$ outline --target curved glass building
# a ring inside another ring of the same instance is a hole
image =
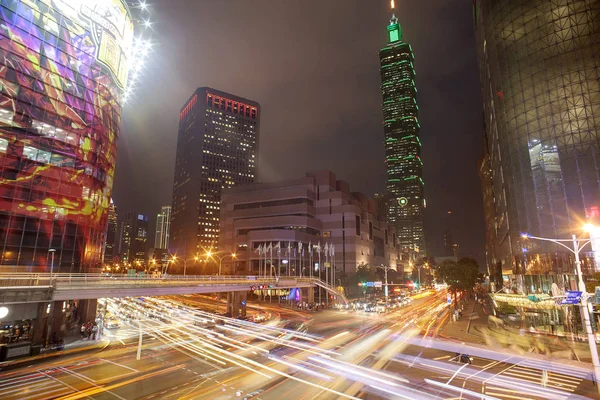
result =
[[[521,274],[572,273],[574,267],[569,253],[556,244],[521,239],[522,232],[541,237],[570,239],[572,234],[583,235],[582,227],[585,223],[597,221],[600,216],[600,32],[600,0],[475,0],[474,5],[474,19],[482,88],[486,140],[492,177],[491,183],[494,197],[495,213],[490,222],[494,226],[493,263],[505,272]],[[596,267],[591,250],[582,260],[584,270],[591,271]]]
[[[101,265],[114,173],[117,141],[121,116],[121,101],[126,85],[128,60],[133,40],[133,25],[130,10],[124,0],[40,0],[0,0],[0,269],[7,271],[47,271],[53,263],[54,272],[80,272],[93,270]]]

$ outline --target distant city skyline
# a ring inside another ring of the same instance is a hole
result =
[[[356,189],[368,195],[385,190],[386,175],[383,160],[380,62],[377,52],[387,40],[386,23],[390,18],[389,2],[345,1],[282,3],[258,0],[252,4],[240,2],[233,9],[228,2],[188,2],[174,0],[152,4],[153,14],[162,16],[152,24],[156,34],[152,63],[144,68],[144,85],[139,85],[124,110],[115,182],[115,201],[122,212],[137,211],[152,215],[163,205],[171,203],[179,110],[196,86],[206,85],[259,101],[263,109],[258,181],[268,182],[300,176],[307,170],[330,169]],[[482,131],[481,104],[471,5],[461,0],[433,0],[426,2],[401,2],[396,5],[396,14],[414,50],[417,76],[422,149],[427,206],[425,226],[429,234],[427,247],[435,254],[443,251],[443,230],[436,222],[449,208],[462,223],[453,234],[464,255],[474,255],[483,263],[484,247],[483,212],[477,164],[480,155]],[[215,36],[210,23],[198,24],[198,15],[207,21],[229,21],[230,27]],[[289,25],[299,20],[311,21],[290,31]],[[239,38],[252,40],[256,47]],[[361,26],[360,31],[347,26]]]

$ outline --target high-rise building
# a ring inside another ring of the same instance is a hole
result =
[[[114,204],[113,200],[111,199],[109,208],[108,219],[107,231],[106,236],[106,241],[104,255],[104,264],[112,264],[118,254],[117,253],[117,241],[118,221],[117,208]]]
[[[507,0],[503,1],[477,0],[474,4],[474,24],[482,90],[485,127],[494,200],[495,244],[496,257],[505,273],[528,274],[554,272],[572,273],[574,266],[571,254],[560,246],[552,243],[522,239],[521,232],[548,238],[570,238],[572,234],[583,235],[582,225],[600,217],[600,123],[600,83],[598,72],[600,65],[600,36],[598,32],[598,15],[600,0]],[[593,257],[583,257],[583,269],[589,271],[593,268]]]
[[[159,249],[168,249],[169,245],[171,213],[171,206],[161,206],[161,212],[157,216],[156,230],[155,237],[155,241],[154,248]]]
[[[421,147],[419,136],[420,126],[418,118],[417,91],[415,83],[414,57],[411,45],[403,41],[401,25],[393,14],[387,29],[389,44],[380,50],[380,54],[383,106],[387,183],[387,217],[389,222],[395,225],[401,249],[411,260],[425,255],[424,212],[426,204],[424,194],[424,182],[422,176],[423,164],[420,157]]]
[[[497,242],[496,232],[495,207],[495,201],[493,187],[493,175],[490,162],[490,157],[487,151],[487,144],[484,138],[484,154],[479,162],[479,174],[482,191],[484,216],[485,234],[485,258],[488,274],[497,281],[498,273],[501,277],[501,270],[498,272],[498,263],[495,250]],[[512,271],[506,271],[510,273]]]
[[[452,233],[450,229],[446,229],[443,234],[444,246],[444,256],[452,256],[454,255],[454,251],[453,247],[455,243],[454,244]]]
[[[107,1],[92,0],[82,1],[47,0],[43,2],[16,0],[0,2],[0,88],[0,266],[10,266],[9,270],[41,271],[50,269],[49,254],[53,254],[54,271],[81,272],[101,268],[113,180],[122,102],[127,94],[128,67],[133,53],[133,19],[125,0]]]
[[[260,126],[260,105],[256,102],[207,87],[203,87],[196,90],[181,109],[179,127],[173,193],[171,226],[170,251],[179,256],[188,258],[216,247],[219,235],[220,203],[222,190],[239,184],[253,183],[255,179]]]
[[[132,264],[137,262],[144,263],[146,262],[146,252],[148,233],[148,216],[143,214],[135,213],[126,213],[121,223],[120,238],[121,245],[120,249],[121,261]]]

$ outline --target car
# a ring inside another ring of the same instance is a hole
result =
[[[256,315],[252,318],[252,322],[258,323],[266,321],[267,318],[263,315]]]
[[[108,329],[115,329],[120,327],[120,325],[119,320],[115,319],[109,319],[111,320],[107,320],[106,325],[105,327]]]
[[[375,307],[375,312],[380,313],[385,313],[387,310],[385,303],[377,303]]]
[[[456,353],[456,358],[457,358],[456,362],[468,364],[472,364],[473,358],[467,354],[462,354]]]
[[[301,321],[297,321],[291,320],[293,321],[288,321],[285,325],[284,323],[283,329],[285,329],[291,331],[295,331],[299,333],[307,333],[308,329],[305,324]],[[292,339],[294,335],[290,332],[291,333],[283,333],[279,335],[285,339]]]
[[[367,305],[366,303],[364,310],[367,312],[375,312],[375,304],[369,303]]]

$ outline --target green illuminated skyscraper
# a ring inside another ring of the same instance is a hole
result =
[[[414,259],[425,255],[425,244],[423,223],[425,206],[424,185],[422,174],[423,164],[420,157],[421,147],[419,136],[420,125],[418,119],[417,90],[415,84],[414,56],[410,45],[402,40],[402,28],[393,14],[387,29],[389,44],[380,50],[383,107],[387,179],[387,212],[388,222],[396,226],[400,247],[405,254],[404,258]]]

